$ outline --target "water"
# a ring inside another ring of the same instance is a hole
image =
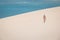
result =
[[[29,3],[21,4],[0,4],[0,18],[2,18],[15,15],[24,13],[32,11],[44,9],[53,7],[60,6],[60,2],[47,2],[45,3],[31,3],[27,4]]]

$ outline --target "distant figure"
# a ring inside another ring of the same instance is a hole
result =
[[[44,24],[46,21],[46,17],[44,13],[43,18]]]

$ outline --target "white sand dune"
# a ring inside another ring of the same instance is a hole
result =
[[[60,40],[59,37],[60,39],[60,7],[56,7],[52,8],[41,10],[34,11],[26,13],[13,16],[0,19],[0,40]],[[43,19],[43,16],[45,13],[46,17],[46,21],[44,25]]]

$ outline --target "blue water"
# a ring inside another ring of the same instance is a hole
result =
[[[60,2],[49,2],[51,3],[45,2],[47,3],[38,4],[34,3],[36,4],[33,3],[29,4],[0,4],[0,18],[8,17],[11,16],[24,13],[33,11],[38,10],[49,8],[54,7],[60,6]]]

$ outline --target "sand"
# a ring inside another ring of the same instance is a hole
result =
[[[60,34],[60,7],[54,7],[52,8],[51,8],[40,10],[30,12],[22,14],[17,15],[4,18],[0,19],[0,33],[1,31],[0,36],[0,40],[59,40]],[[45,13],[46,19],[45,24],[44,21],[43,16]]]

